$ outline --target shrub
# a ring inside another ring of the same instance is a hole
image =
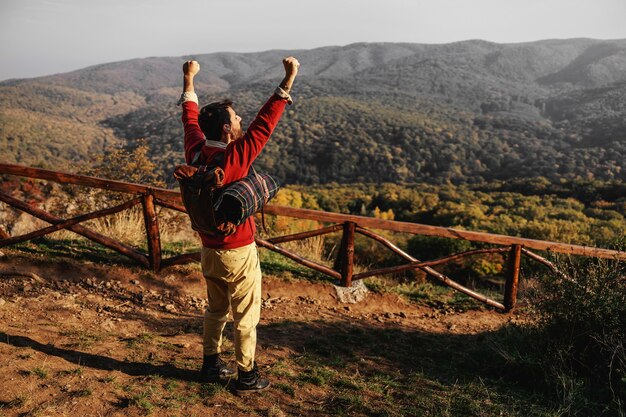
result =
[[[542,278],[540,293],[536,294],[534,306],[538,314],[539,345],[537,351],[550,384],[556,387],[565,412],[571,415],[626,415],[626,351],[624,345],[626,341],[626,262],[602,259],[585,259],[559,262],[559,268],[567,277],[555,273]],[[616,246],[623,249],[626,245],[622,243]]]

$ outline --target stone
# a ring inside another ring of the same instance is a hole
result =
[[[357,281],[353,282],[351,287],[345,287],[334,285],[334,286],[338,300],[342,303],[347,303],[354,304],[359,302],[363,300],[369,292],[369,291],[362,280]]]
[[[165,306],[165,310],[169,312],[176,312],[176,307],[172,304],[168,304],[166,305]]]
[[[139,284],[139,280],[134,279],[129,282],[134,285],[138,285]]]
[[[6,300],[5,300],[2,298],[0,298],[0,307],[5,305],[6,304]]]

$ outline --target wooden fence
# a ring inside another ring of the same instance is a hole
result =
[[[521,259],[523,255],[556,271],[556,266],[530,249],[576,255],[626,260],[626,252],[531,239],[380,219],[312,210],[270,205],[265,208],[265,213],[274,215],[313,220],[331,225],[315,230],[266,239],[255,239],[258,245],[283,255],[301,264],[338,280],[345,286],[350,286],[353,281],[376,275],[380,275],[420,269],[448,286],[497,309],[508,311],[516,305]],[[11,236],[0,228],[0,247],[26,241],[64,229],[74,232],[132,259],[141,265],[156,271],[169,266],[199,261],[200,252],[180,254],[169,258],[162,257],[158,218],[156,205],[185,213],[178,191],[35,168],[10,164],[0,164],[0,174],[46,180],[64,184],[72,184],[129,194],[131,198],[123,204],[66,219],[60,218],[0,191],[0,201],[51,224],[45,228],[18,236]],[[466,287],[432,268],[462,258],[486,253],[507,253],[507,265],[503,302],[495,301]],[[493,244],[501,247],[474,250],[456,254],[435,260],[423,261],[416,259],[371,229],[383,230],[472,241]],[[142,204],[148,250],[147,255],[135,248],[91,230],[80,223],[126,210],[140,204]],[[309,238],[342,231],[341,245],[334,268],[304,258],[280,246],[281,243]],[[408,262],[401,265],[376,269],[354,274],[354,247],[355,233],[373,239]]]

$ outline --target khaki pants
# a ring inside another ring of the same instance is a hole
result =
[[[222,335],[231,306],[234,320],[234,341],[236,357],[238,368],[244,371],[249,371],[253,368],[256,348],[256,328],[260,318],[261,300],[261,269],[256,244],[252,244],[234,249],[217,249],[203,248],[201,254],[201,263],[204,276],[207,284],[208,304],[204,319],[204,355],[220,354],[222,342]]]

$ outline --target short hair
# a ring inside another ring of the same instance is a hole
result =
[[[222,101],[211,103],[203,107],[200,111],[198,119],[198,123],[202,131],[207,139],[219,141],[221,139],[223,126],[231,123],[230,114],[227,110],[228,106],[232,108],[233,102],[229,99],[227,99]]]

